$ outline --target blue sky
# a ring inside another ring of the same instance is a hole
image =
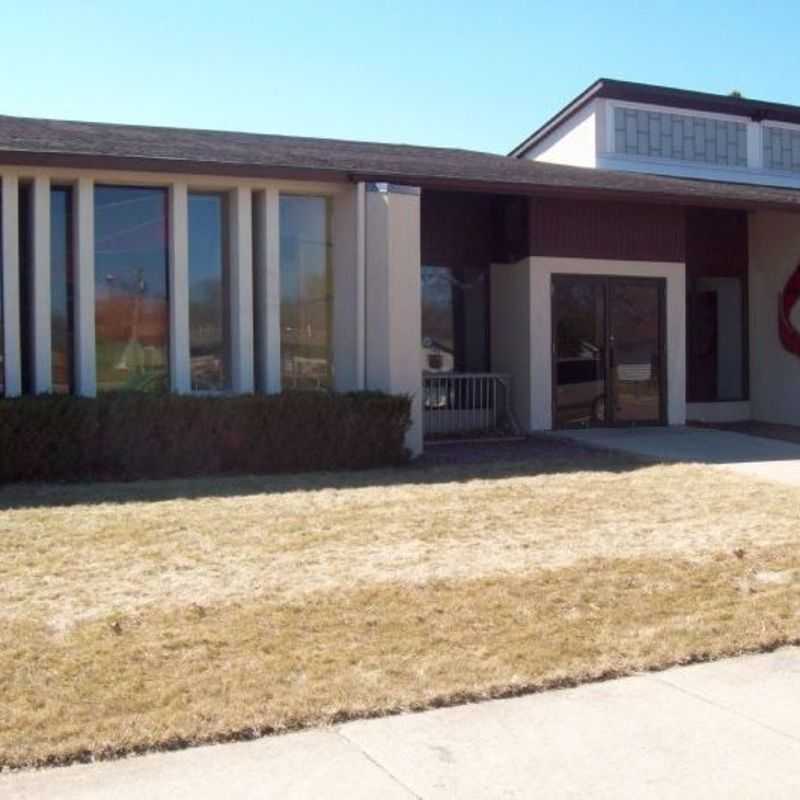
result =
[[[179,2],[142,0],[132,3],[0,0],[2,39],[0,50],[0,113],[442,145],[506,152],[600,75],[724,93],[736,88],[750,97],[800,104],[800,4],[787,2],[632,2],[426,2],[311,2],[292,0],[276,3],[238,0]]]

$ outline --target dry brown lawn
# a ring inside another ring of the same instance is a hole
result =
[[[22,766],[259,734],[366,715],[514,693],[770,647],[800,639],[800,490],[694,465],[651,465],[613,454],[560,449],[553,455],[536,451],[517,463],[428,467],[350,474],[181,481],[122,485],[7,487],[0,493],[0,766]]]

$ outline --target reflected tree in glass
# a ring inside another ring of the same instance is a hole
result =
[[[168,385],[168,344],[169,336],[167,218],[167,192],[163,189],[107,186],[97,186],[95,190],[95,252],[96,358],[98,390],[120,389],[150,391],[164,391]]]
[[[225,195],[217,193],[190,193],[189,198],[189,299],[191,378],[193,390],[217,391],[230,388],[229,279],[227,252],[227,205]]]

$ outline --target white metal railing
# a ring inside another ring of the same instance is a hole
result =
[[[511,378],[508,374],[486,373],[451,373],[423,372],[424,434],[426,438],[444,438],[455,435],[478,434],[497,434],[518,433],[519,429],[513,414],[511,402]]]

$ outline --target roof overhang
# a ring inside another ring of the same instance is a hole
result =
[[[67,176],[69,171],[128,172],[216,176],[260,180],[296,180],[320,182],[384,182],[425,188],[529,196],[552,196],[751,209],[766,208],[800,211],[800,190],[738,183],[668,177],[643,173],[584,168],[456,149],[251,134],[169,129],[0,117],[0,165],[13,166],[24,176],[25,168],[61,169]]]

